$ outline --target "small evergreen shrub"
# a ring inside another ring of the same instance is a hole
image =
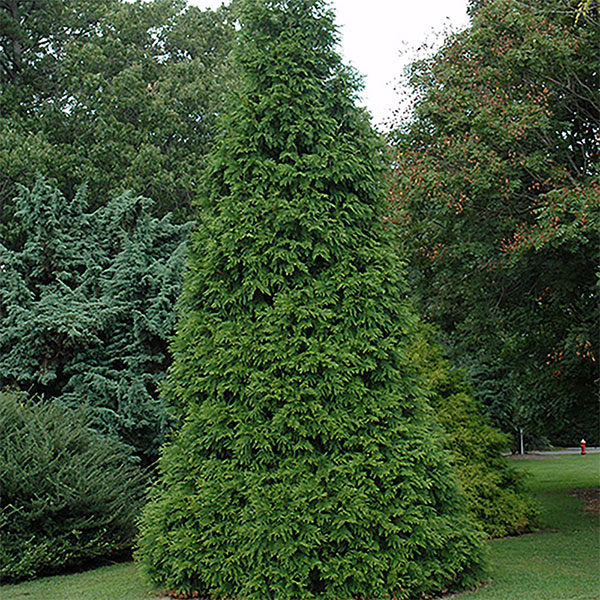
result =
[[[0,395],[0,582],[16,581],[84,564],[93,559],[115,556],[129,550],[136,531],[135,520],[143,501],[146,477],[133,458],[130,449],[120,442],[100,435],[87,427],[84,409],[74,410],[58,403],[36,403],[21,395]]]
[[[502,454],[510,445],[509,437],[491,424],[469,386],[462,371],[451,369],[451,365],[442,356],[441,347],[433,342],[431,329],[423,325],[412,351],[412,358],[420,370],[429,392],[429,397],[437,422],[445,433],[444,446],[451,453],[456,471],[466,495],[470,512],[483,531],[492,538],[519,534],[529,531],[535,526],[538,515],[538,506],[532,497],[526,492],[522,475],[512,469]]]
[[[473,396],[465,392],[458,392],[445,397],[441,403],[433,402],[437,419],[446,434],[446,446],[454,458],[453,462],[464,490],[467,496],[469,509],[475,519],[490,537],[498,537],[521,534],[531,530],[537,522],[538,508],[533,498],[526,492],[522,475],[513,470],[501,453],[509,446],[509,437],[493,426],[482,413],[478,403]]]

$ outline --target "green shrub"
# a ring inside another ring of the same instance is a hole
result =
[[[429,399],[437,421],[445,434],[444,446],[452,455],[455,468],[467,497],[469,510],[480,527],[491,537],[500,537],[524,533],[535,526],[538,515],[538,505],[526,491],[523,482],[523,476],[512,469],[502,454],[510,445],[508,436],[492,425],[466,381],[464,373],[460,370],[452,370],[451,365],[443,358],[441,347],[432,341],[432,331],[423,325],[421,333],[411,351],[412,359],[418,367],[429,391]]]
[[[24,397],[0,394],[0,581],[15,581],[83,564],[92,559],[114,556],[130,549],[135,532],[135,520],[144,499],[145,477],[126,446],[118,441],[101,436],[87,427],[83,409],[74,410],[57,403],[36,403]]]
[[[500,453],[510,446],[508,437],[490,424],[480,411],[480,407],[472,395],[463,392],[447,396],[442,403],[433,402],[438,421],[446,433],[446,447],[451,451],[458,476],[467,495],[469,508],[475,519],[489,536],[496,537],[519,534],[529,531],[535,526],[538,515],[538,507],[532,497],[527,493],[523,484],[523,476],[510,467],[505,457]]]

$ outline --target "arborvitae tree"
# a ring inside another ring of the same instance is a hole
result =
[[[164,449],[160,464],[160,478],[142,520],[138,554],[153,584],[182,593],[198,592],[212,598],[286,599],[414,598],[446,589],[473,585],[480,576],[480,545],[422,395],[418,377],[408,365],[404,345],[414,326],[401,265],[383,221],[380,147],[363,112],[354,107],[355,83],[335,52],[335,26],[323,0],[248,0],[241,6],[242,25],[236,61],[243,81],[229,108],[222,137],[207,178],[201,226],[193,236],[166,394],[181,419],[181,429]]]
[[[96,429],[115,435],[135,449],[145,462],[155,461],[168,424],[164,403],[159,399],[156,388],[167,367],[167,343],[175,324],[174,305],[181,288],[181,275],[189,226],[173,225],[168,216],[158,220],[150,215],[151,200],[126,194],[112,200],[94,212],[87,211],[88,195],[84,187],[71,201],[41,179],[32,190],[23,188],[15,203],[17,210],[15,221],[21,233],[13,248],[8,248],[0,238],[0,388],[28,391],[47,400],[58,399],[72,405],[90,405]]]

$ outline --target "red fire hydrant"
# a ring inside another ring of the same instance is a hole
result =
[[[582,439],[580,443],[581,451],[581,455],[585,455],[586,453],[586,443],[585,439]]]

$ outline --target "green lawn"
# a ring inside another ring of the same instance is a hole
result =
[[[598,487],[600,483],[600,454],[584,456],[574,455],[548,459],[515,461],[516,467],[531,473],[530,485],[542,505],[543,528],[537,533],[514,538],[493,541],[488,544],[491,569],[491,583],[478,591],[455,596],[456,600],[600,600],[600,520],[598,516],[582,512],[583,503],[567,494],[568,489]],[[133,565],[129,563],[111,566],[72,575],[51,577],[12,586],[0,586],[0,600],[147,600],[153,596]]]
[[[457,595],[455,600],[600,600],[600,518],[596,515],[582,512],[583,502],[569,495],[567,491],[574,488],[591,488],[600,486],[600,454],[583,456],[573,455],[534,460],[514,461],[516,467],[531,474],[530,485],[542,507],[542,526],[540,532],[519,537],[491,541],[488,545],[491,569],[491,584],[475,592]]]
[[[84,572],[62,576],[54,576],[15,585],[0,586],[0,600],[154,600],[147,586],[133,563],[124,563],[100,568]]]

